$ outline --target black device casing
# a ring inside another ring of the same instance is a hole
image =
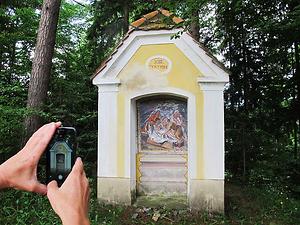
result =
[[[76,138],[76,132],[75,128],[71,127],[59,127],[56,131],[47,147],[46,154],[46,158],[47,162],[46,167],[46,184],[55,179],[60,187],[69,174],[75,162],[75,157],[77,145]]]

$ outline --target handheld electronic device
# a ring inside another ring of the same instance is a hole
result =
[[[71,127],[58,127],[56,131],[47,147],[46,156],[47,160],[46,171],[46,175],[47,183],[55,179],[60,187],[64,182],[71,170],[74,164],[75,160],[76,146],[77,148],[76,137],[76,132],[75,128]]]

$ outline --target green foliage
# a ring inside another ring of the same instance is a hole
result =
[[[49,91],[47,103],[45,106],[45,121],[61,121],[64,126],[73,126],[77,129],[79,146],[77,154],[83,158],[92,169],[88,170],[88,174],[94,173],[96,159],[97,125],[97,89],[91,83],[90,77],[94,71],[90,66],[91,62],[91,51],[86,40],[86,34],[89,24],[89,7],[84,7],[80,5],[66,2],[63,2],[61,9],[57,33],[56,45],[54,57],[53,71]]]
[[[26,3],[8,2],[1,5],[0,12],[1,19],[0,24],[5,32],[1,32],[0,37],[0,120],[0,134],[3,138],[0,144],[0,150],[3,156],[2,161],[21,148],[24,117],[29,114],[36,113],[43,117],[45,123],[51,121],[62,121],[65,126],[76,126],[79,136],[79,147],[78,154],[86,160],[91,162],[91,171],[94,171],[94,163],[96,159],[97,95],[97,89],[93,87],[89,78],[93,71],[93,68],[89,67],[91,58],[91,51],[87,46],[86,35],[86,31],[89,25],[89,7],[83,7],[77,4],[63,1],[61,8],[58,28],[57,33],[55,53],[53,60],[53,67],[50,88],[48,92],[48,100],[42,111],[36,112],[30,112],[25,109],[27,96],[28,80],[31,69],[31,63],[39,18],[39,13],[40,1],[26,1]]]
[[[46,197],[30,193],[23,192],[19,191],[8,190],[0,192],[1,200],[0,223],[3,224],[53,224],[54,221],[59,221],[53,210],[52,210],[48,201]]]
[[[222,54],[224,63],[231,70],[230,83],[225,92],[226,162],[226,178],[231,181],[241,181],[247,185],[242,191],[237,187],[229,187],[227,203],[228,217],[205,215],[194,215],[187,211],[182,212],[185,216],[163,209],[158,209],[163,217],[158,223],[165,224],[171,222],[184,224],[299,224],[299,211],[300,177],[299,148],[299,98],[300,94],[299,69],[297,61],[300,38],[300,4],[294,0],[277,0],[273,1],[209,0],[167,1],[163,0],[143,1],[99,0],[85,6],[69,1],[62,1],[52,73],[47,102],[42,111],[36,112],[29,112],[25,109],[26,105],[28,82],[40,13],[41,0],[27,0],[25,1],[1,1],[0,8],[0,159],[1,162],[20,149],[23,130],[22,122],[27,114],[37,113],[43,117],[45,122],[61,120],[65,126],[71,125],[77,128],[79,145],[78,154],[84,158],[88,176],[96,178],[97,106],[97,90],[91,83],[90,77],[102,60],[108,56],[127,30],[128,23],[140,18],[144,14],[161,7],[169,10],[187,20],[185,24],[198,23],[200,27],[200,40],[215,53]],[[12,191],[1,192],[0,224],[50,224],[57,223],[58,219],[50,208],[46,199],[35,195]],[[140,224],[154,224],[152,217],[155,210],[141,211],[133,207],[128,208],[98,205],[95,195],[96,186],[93,182],[93,196],[90,216],[93,224]],[[137,213],[137,219],[131,217]],[[199,17],[194,15],[199,10]]]
[[[293,198],[288,194],[274,187],[257,188],[252,186],[240,186],[227,183],[225,187],[226,203],[226,215],[192,212],[186,209],[181,209],[173,210],[165,208],[127,207],[98,204],[96,197],[95,189],[96,187],[95,180],[92,180],[92,197],[90,201],[90,210],[89,217],[92,225],[107,224],[113,225],[120,224],[184,224],[188,225],[193,224],[257,224],[292,225],[300,223],[300,201]],[[56,224],[60,224],[60,220],[55,214],[45,196],[13,190],[0,191],[0,196],[1,200],[0,205],[0,224],[41,224],[45,225]],[[155,214],[158,219],[156,223],[152,218]]]
[[[299,206],[300,202],[289,195],[283,191],[272,186],[266,185],[259,188],[251,186],[245,186],[239,187],[239,186],[230,184],[227,187],[226,201],[227,215],[231,222],[238,220],[242,224],[292,224],[299,224],[299,213],[300,215]]]
[[[244,1],[234,0],[232,1],[216,1],[216,35],[220,43],[220,51],[224,54],[226,63],[231,71],[230,82],[225,94],[226,104],[225,112],[226,142],[226,158],[228,172],[236,177],[243,177],[244,181],[249,181],[257,184],[268,182],[276,184],[282,180],[282,186],[294,186],[294,181],[288,182],[286,178],[288,164],[292,166],[294,158],[299,154],[299,148],[296,144],[299,139],[297,132],[299,125],[299,108],[297,104],[299,97],[297,78],[297,69],[295,64],[297,57],[293,44],[299,40],[299,28],[294,25],[299,23],[298,14],[299,4],[294,1]],[[286,162],[285,166],[279,162]]]
[[[0,146],[1,162],[19,149],[23,133],[23,127],[22,122],[26,113],[25,106],[27,94],[27,82],[31,69],[31,61],[30,56],[35,42],[36,30],[39,17],[36,10],[39,5],[39,1],[33,1],[20,2],[14,1],[10,2],[6,1],[0,3],[0,90],[0,133],[1,139]]]
[[[24,118],[24,113],[25,109],[19,108],[15,108],[7,106],[0,106],[0,132],[1,136],[0,149],[0,162],[2,162],[17,151],[20,147],[20,144],[19,144],[23,134],[23,130],[22,123],[20,123]]]

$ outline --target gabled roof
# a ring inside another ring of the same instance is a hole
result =
[[[110,68],[112,63],[115,63],[116,58],[118,58],[126,48],[122,45],[126,46],[141,34],[132,34],[135,30],[137,33],[142,32],[151,33],[155,32],[156,33],[161,32],[165,33],[169,30],[174,35],[180,30],[182,33],[183,29],[175,29],[179,26],[185,21],[180,18],[175,16],[167,10],[163,9],[159,9],[149,13],[145,15],[141,18],[131,23],[131,25],[128,31],[124,37],[109,57],[101,63],[94,73],[91,77],[93,80],[97,75],[102,73],[106,73],[106,70]],[[228,75],[230,74],[230,71],[219,61],[211,53],[203,44],[193,38],[188,32],[184,32],[182,36],[183,36],[185,40],[190,39],[197,45],[194,45],[200,48],[210,59],[210,61]],[[144,35],[140,36],[143,37]]]
[[[145,31],[149,30],[170,29],[180,26],[184,21],[181,17],[177,17],[172,13],[167,10],[161,8],[161,9],[156,10],[144,15],[143,16],[143,17],[131,23],[130,27],[127,33],[126,34],[116,47],[109,57],[104,60],[103,60],[94,73],[91,77],[91,79],[92,79],[107,66],[107,63],[111,60],[113,56],[123,44],[124,42],[129,36],[133,31],[138,30],[145,30]]]

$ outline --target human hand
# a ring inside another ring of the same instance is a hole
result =
[[[41,184],[37,179],[37,166],[40,158],[47,146],[53,135],[55,131],[61,124],[60,122],[53,122],[43,126],[36,131],[28,141],[22,150],[21,150],[15,155],[0,165],[0,188],[5,188],[9,187],[17,189],[22,190],[43,194],[47,194],[47,189],[45,185]]]
[[[77,159],[72,169],[72,170],[60,188],[58,188],[56,181],[52,181],[48,184],[47,189],[47,196],[53,209],[61,219],[64,225],[89,225],[88,213],[89,197],[90,192],[88,180],[86,177],[83,167],[82,159],[78,158]]]

